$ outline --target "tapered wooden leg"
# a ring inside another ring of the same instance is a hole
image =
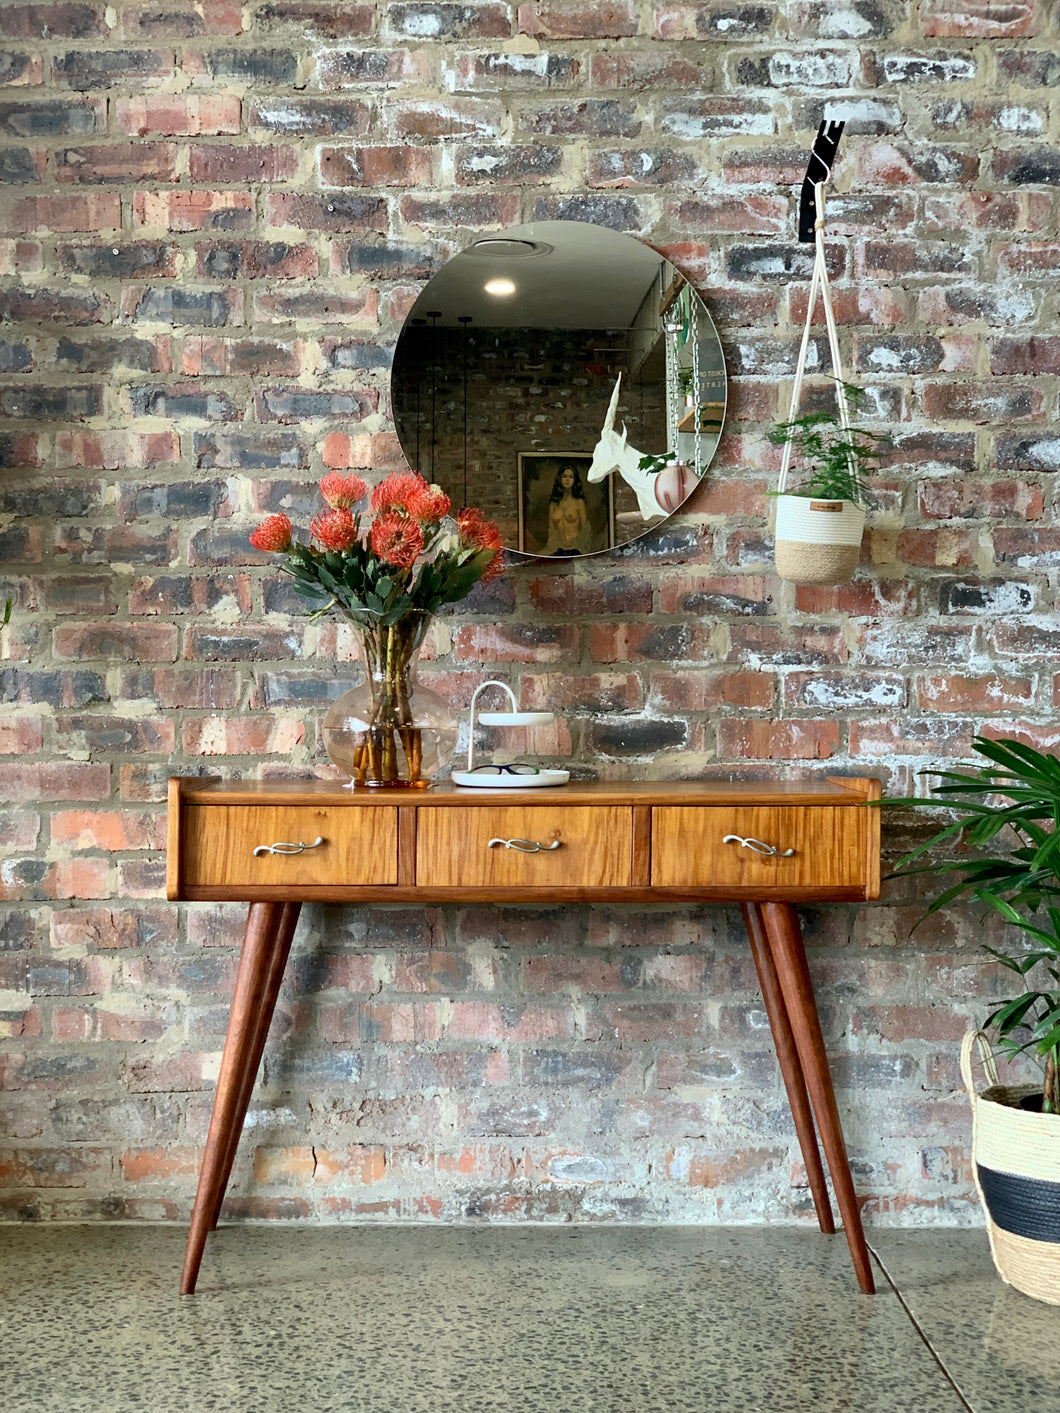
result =
[[[766,935],[760,903],[742,904],[742,911],[789,1103],[796,1129],[820,1228],[825,1234],[834,1234],[835,1226],[805,1081],[789,1018]]]
[[[222,1169],[235,1133],[236,1142],[244,1114],[237,1111],[245,1089],[245,1072],[261,1025],[269,970],[285,908],[281,903],[253,903],[249,909],[223,1055],[190,1228],[180,1288],[182,1294],[193,1294],[205,1244],[222,1181]]]
[[[817,1122],[859,1287],[864,1293],[875,1293],[874,1281],[846,1151],[801,931],[794,906],[784,903],[764,903],[761,911],[781,990],[791,1024],[794,1039]]]
[[[210,1222],[210,1230],[216,1229],[242,1132],[243,1125],[259,1070],[301,908],[301,903],[284,904],[269,964],[262,1003],[258,1013],[256,1031],[240,1080],[241,1087],[234,1120],[218,1180]]]

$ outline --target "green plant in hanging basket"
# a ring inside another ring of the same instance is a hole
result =
[[[871,508],[874,502],[866,478],[876,470],[882,450],[889,441],[888,435],[857,426],[844,428],[836,410],[812,411],[775,425],[767,435],[771,444],[783,447],[791,439],[793,455],[806,468],[796,488],[773,493],[823,500],[846,500],[859,507]],[[854,385],[836,380],[846,396],[848,405],[856,412],[864,405],[865,397],[863,390]]]
[[[935,805],[947,801],[960,802],[960,815],[902,859],[894,877],[925,873],[956,879],[932,900],[925,916],[935,914],[953,903],[973,898],[987,905],[1029,939],[1027,949],[1004,952],[988,946],[984,948],[1000,965],[1022,978],[1033,974],[1039,984],[1002,1003],[987,1018],[985,1026],[995,1032],[1000,1048],[1011,1058],[1028,1051],[1043,1068],[1043,1112],[1060,1114],[1060,759],[1012,739],[990,740],[976,737],[973,749],[992,763],[973,772],[933,771],[933,797],[888,801],[892,805]],[[980,850],[998,841],[1010,846],[996,856],[952,856],[952,846],[963,843]],[[920,859],[944,849],[945,857],[923,864]]]

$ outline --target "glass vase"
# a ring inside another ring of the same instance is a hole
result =
[[[365,681],[335,700],[322,723],[325,747],[332,761],[349,776],[351,788],[425,788],[448,761],[456,745],[459,720],[443,697],[417,683],[415,672],[418,656],[433,615],[415,611],[390,624],[374,623],[368,626],[352,619],[363,654]]]

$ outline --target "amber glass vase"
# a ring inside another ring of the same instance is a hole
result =
[[[438,694],[418,684],[415,673],[418,656],[433,615],[415,610],[389,624],[364,622],[351,618],[363,651],[365,681],[337,699],[326,713],[323,726],[325,747],[333,762],[351,778],[351,787],[395,787],[424,788],[448,761],[456,745],[458,721],[448,703]]]

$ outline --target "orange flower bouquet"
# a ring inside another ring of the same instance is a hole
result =
[[[415,684],[415,661],[433,616],[441,606],[463,599],[477,583],[502,572],[502,543],[496,526],[471,507],[450,516],[450,499],[416,473],[394,473],[371,490],[358,475],[335,473],[323,477],[319,486],[327,508],[311,520],[309,544],[295,540],[290,518],[283,514],[268,516],[249,538],[254,548],[283,555],[283,565],[314,617],[336,610],[357,628],[365,663],[365,682],[333,703],[324,720],[324,741],[332,760],[349,775],[354,786],[426,786],[455,746],[456,722],[445,699]]]

